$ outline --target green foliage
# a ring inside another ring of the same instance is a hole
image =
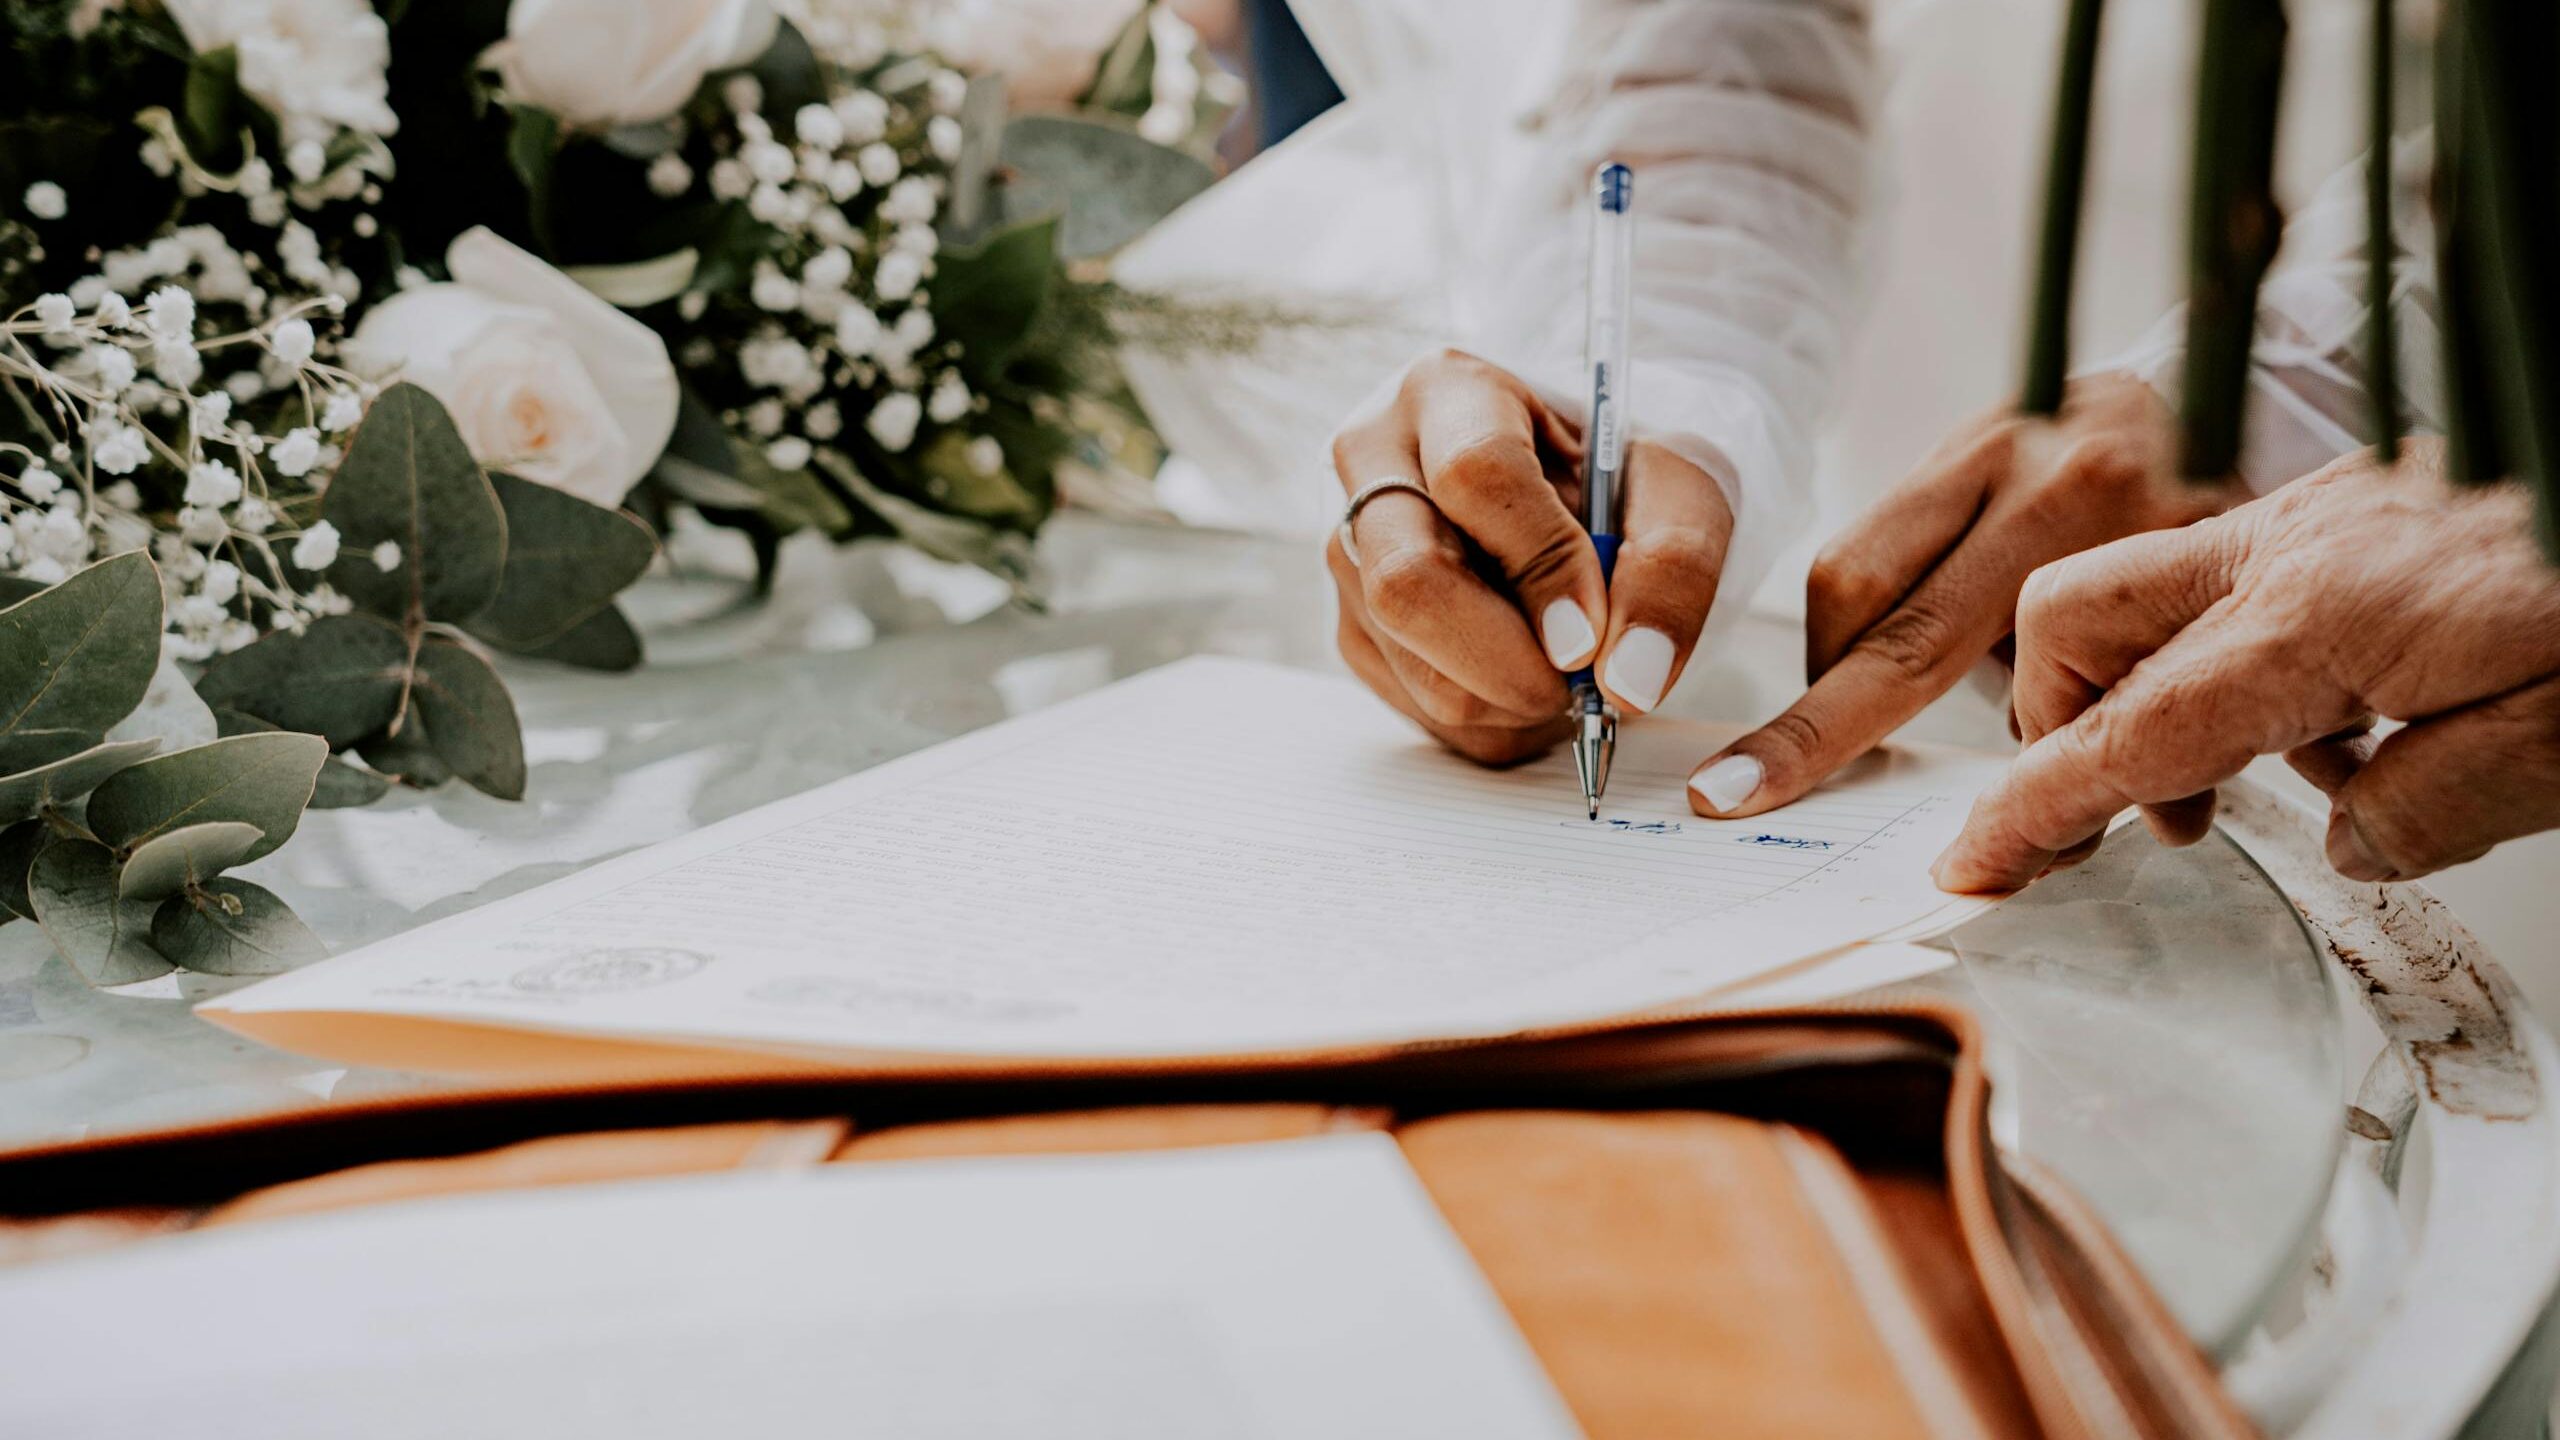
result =
[[[941,333],[962,343],[962,369],[979,388],[995,382],[1033,331],[1058,273],[1055,262],[1058,219],[1044,218],[1021,223],[992,234],[977,245],[943,251],[937,262],[935,315]]]
[[[252,883],[227,877],[166,899],[152,913],[149,934],[159,953],[192,971],[220,975],[253,976],[278,974],[327,956],[326,948],[276,895]]]
[[[316,734],[261,730],[160,756],[158,739],[103,740],[142,701],[160,657],[160,581],[147,555],[135,552],[106,559],[0,612],[0,786],[0,911],[38,922],[57,951],[91,983],[110,987],[152,978],[203,956],[234,964],[234,953],[201,936],[199,924],[172,922],[186,949],[163,946],[153,937],[156,906],[228,908],[213,888],[224,870],[270,853],[293,833],[329,755],[329,742]],[[266,896],[256,934],[309,936],[273,896]],[[309,957],[318,943],[272,941],[265,954]]]
[[[212,663],[196,687],[208,704],[237,716],[225,726],[245,734],[252,721],[323,736],[331,749],[355,749],[371,770],[336,761],[318,766],[311,804],[363,804],[395,779],[422,788],[457,777],[499,798],[520,799],[527,779],[520,728],[504,683],[467,639],[505,651],[596,669],[628,669],[639,661],[639,640],[612,603],[657,553],[654,536],[637,518],[504,473],[486,475],[469,454],[444,407],[427,391],[403,383],[384,392],[357,430],[319,512],[341,535],[341,552],[328,574],[358,612],[315,621],[302,635],[279,631]],[[386,541],[399,547],[398,561],[386,570],[372,552]]]
[[[1062,217],[1056,241],[1058,255],[1068,260],[1105,255],[1127,244],[1213,183],[1216,174],[1208,164],[1187,152],[1150,142],[1129,128],[1103,121],[1058,115],[1025,115],[1005,125],[1000,154],[1009,176],[1001,192],[1006,215],[1017,220],[1051,213]]]

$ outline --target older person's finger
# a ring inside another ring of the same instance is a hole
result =
[[[1397,404],[1413,426],[1424,479],[1440,512],[1479,547],[1501,572],[1521,611],[1533,621],[1544,652],[1554,670],[1573,670],[1591,661],[1598,649],[1609,595],[1593,545],[1547,474],[1538,444],[1545,407],[1519,379],[1483,361],[1453,352],[1410,371]]]
[[[2333,866],[2350,878],[2369,881],[2410,879],[2478,857],[2505,840],[2560,826],[2560,708],[2560,680],[2548,680],[2471,706],[2410,724],[2380,741],[2367,762],[2334,794],[2328,849]]]
[[[2019,739],[2030,744],[2073,720],[2142,662],[2229,595],[2240,552],[2232,519],[2222,517],[2177,529],[2137,534],[2042,566],[2027,578],[2019,596],[2012,704]]]
[[[2371,733],[2374,718],[2368,714],[2342,730],[2285,752],[2286,764],[2325,795],[2334,798],[2371,757],[2378,742]]]
[[[2309,688],[2296,683],[2282,637],[2225,619],[2197,624],[2178,634],[2087,711],[2027,747],[2005,775],[1977,799],[1962,833],[1932,868],[1941,888],[1960,893],[1996,893],[2018,888],[2048,867],[2059,854],[2100,833],[2112,817],[2130,805],[2163,805],[2203,793],[2235,775],[2257,755],[2288,749],[2309,737],[2291,732],[2299,722],[2298,697]]]
[[[1621,527],[1622,544],[1609,590],[1608,638],[1596,670],[1601,687],[1621,706],[1639,713],[1656,709],[1683,671],[1715,599],[1734,522],[1723,490],[1707,472],[1658,444],[1640,441],[1629,448]]]

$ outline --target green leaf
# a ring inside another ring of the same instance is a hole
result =
[[[35,818],[47,805],[61,805],[85,795],[118,773],[154,754],[161,746],[156,738],[103,743],[48,765],[0,779],[0,823],[12,823]]]
[[[195,56],[185,76],[181,115],[183,140],[190,155],[206,170],[227,175],[242,163],[241,133],[246,103],[238,81],[238,57],[235,49],[227,46]]]
[[[983,473],[969,460],[970,437],[956,431],[945,431],[917,459],[927,477],[933,499],[944,508],[961,515],[1019,529],[1030,529],[1045,515],[1047,507],[1001,466],[992,473]]]
[[[318,771],[329,754],[326,741],[315,735],[283,731],[232,737],[137,764],[99,786],[89,800],[85,822],[99,840],[129,855],[154,837],[214,821],[246,823],[260,830],[262,839],[242,858],[253,859],[269,853],[291,836],[312,793]]]
[[[656,553],[655,538],[644,524],[623,511],[601,507],[550,487],[499,472],[489,476],[504,509],[510,541],[496,598],[465,627],[474,635],[505,650],[534,650],[564,635],[601,609],[644,572]]]
[[[367,412],[322,500],[321,517],[336,527],[341,539],[341,555],[328,571],[329,580],[359,607],[385,619],[412,624],[424,620],[461,622],[485,609],[498,590],[509,535],[498,497],[441,403],[416,384],[400,383],[384,391]],[[399,558],[388,572],[376,564],[373,551],[385,541],[399,545]]]
[[[365,738],[356,750],[375,771],[418,789],[432,789],[452,779],[453,771],[436,752],[414,698],[395,734],[387,731]]]
[[[527,776],[522,737],[512,700],[495,671],[477,653],[440,637],[430,637],[421,648],[414,694],[431,744],[456,775],[484,792],[505,800],[522,799]]]
[[[385,728],[398,713],[408,652],[398,628],[373,616],[347,615],[317,619],[304,633],[276,632],[213,662],[197,683],[197,692],[209,705],[253,716],[283,729],[320,735],[340,749]]]
[[[351,764],[333,755],[321,768],[308,809],[356,808],[377,800],[388,791],[391,782],[384,777]],[[275,733],[280,728],[258,717],[234,710],[225,709],[214,711],[220,734],[224,737],[244,734]]]
[[[261,831],[254,825],[233,821],[214,821],[172,829],[137,846],[125,861],[118,882],[120,895],[126,899],[159,900],[178,893],[188,884],[209,881],[224,870],[244,862],[262,841]]]
[[[1202,191],[1217,178],[1210,165],[1189,153],[1154,143],[1123,126],[1066,116],[1026,114],[1007,123],[1002,140],[1001,162],[1008,171],[1005,211],[1016,218],[1058,208],[1065,212],[1056,242],[1058,255],[1071,260],[1109,254],[1124,246]]]
[[[532,657],[587,670],[620,673],[636,669],[644,657],[642,641],[626,617],[615,607],[609,606],[538,650],[523,652]]]
[[[773,44],[748,67],[762,88],[762,114],[780,126],[805,105],[825,102],[829,97],[825,70],[806,37],[787,19],[778,24]]]
[[[509,126],[506,143],[507,163],[526,194],[528,218],[535,238],[545,252],[553,250],[550,217],[552,184],[561,142],[561,125],[557,115],[530,105],[508,106]]]
[[[945,250],[939,257],[933,290],[935,318],[941,334],[962,344],[962,367],[981,389],[994,380],[1031,332],[1046,304],[1057,269],[1056,255],[1057,219],[1048,217],[1001,229],[974,247]]]
[[[975,565],[1013,584],[1018,600],[1027,600],[1032,557],[1028,540],[1017,532],[1003,531],[963,517],[937,512],[874,485],[849,464],[838,463],[822,451],[819,462],[863,504],[889,522],[900,538],[933,558]]]
[[[92,738],[82,732],[49,730],[0,738],[0,774],[17,774],[47,766],[90,748]]]
[[[162,607],[159,577],[148,556],[138,550],[103,560],[0,613],[0,738],[47,733],[76,736],[91,743],[140,704],[158,665]]]
[[[203,896],[178,894],[160,903],[150,920],[150,935],[159,952],[190,971],[227,976],[272,975],[327,957],[328,949],[277,895],[253,883],[226,877],[201,887]]]
[[[1151,23],[1153,4],[1143,4],[1117,34],[1097,64],[1094,78],[1078,101],[1079,107],[1122,113],[1134,117],[1142,114],[1152,105],[1155,52]]]
[[[51,827],[41,820],[27,820],[0,830],[0,906],[16,917],[32,920],[36,918],[29,890],[29,872],[36,854],[51,836]]]
[[[55,838],[38,852],[30,868],[29,893],[38,921],[55,947],[93,986],[119,986],[164,975],[173,968],[148,943],[153,907],[150,902],[125,900],[117,888],[118,861],[106,846],[87,840]]]

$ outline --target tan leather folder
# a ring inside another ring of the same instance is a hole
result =
[[[732,1063],[689,1076],[532,1083],[336,1106],[0,1154],[0,1260],[129,1242],[196,1226],[292,1222],[300,1213],[438,1194],[766,1165],[1202,1146],[1288,1138],[1348,1127],[1390,1130],[1588,1433],[1597,1440],[1661,1437],[2220,1437],[2251,1433],[2201,1357],[2094,1219],[2060,1186],[2004,1160],[1989,1144],[1979,1034],[1965,1011],[1930,1003],[1776,1011],[1557,1031],[1385,1052],[1153,1066],[984,1062],[757,1071]]]

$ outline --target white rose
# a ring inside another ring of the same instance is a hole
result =
[[[747,65],[772,45],[778,16],[767,0],[511,0],[506,37],[490,54],[509,95],[551,112],[573,127],[597,129],[662,120],[688,101],[711,72]]]
[[[389,30],[366,0],[167,0],[167,8],[192,48],[203,54],[229,47],[236,51],[240,87],[276,114],[288,146],[307,140],[325,142],[339,127],[385,136],[397,130],[397,119],[388,102],[387,73],[390,54]]]
[[[445,403],[473,452],[482,462],[604,506],[615,506],[661,454],[676,422],[679,383],[659,336],[543,262],[482,227],[456,238],[446,256],[452,281],[409,289],[372,308],[347,344],[352,361],[366,372],[414,381]]]

